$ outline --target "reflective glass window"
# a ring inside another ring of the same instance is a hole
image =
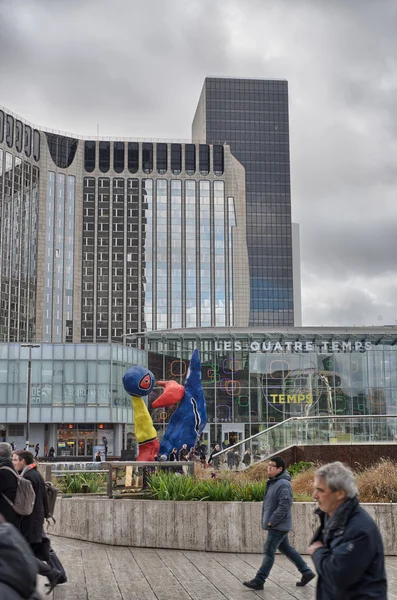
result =
[[[181,144],[171,144],[171,170],[174,175],[179,175],[182,169],[182,157]]]
[[[48,146],[52,160],[59,168],[66,169],[72,164],[77,150],[78,140],[76,139],[46,132]]]
[[[29,157],[31,156],[32,142],[32,131],[30,126],[26,125],[25,124],[24,133],[24,148],[25,154],[28,158]]]
[[[215,175],[219,176],[223,174],[224,170],[224,149],[222,145],[214,145],[213,148],[213,171]]]
[[[84,160],[85,170],[88,172],[93,172],[95,168],[95,155],[96,145],[95,141],[86,141],[85,143],[84,156]]]
[[[160,174],[165,174],[167,170],[167,144],[165,143],[158,143],[156,149],[156,154],[157,172]]]
[[[178,180],[172,180],[171,183],[171,324],[172,328],[178,328],[182,327],[182,209],[182,182]]]
[[[186,327],[197,327],[197,321],[196,280],[197,275],[196,268],[196,181],[188,179],[185,183],[185,239],[186,255],[185,259],[186,263],[185,269],[186,277]]]
[[[128,168],[129,172],[134,173],[138,172],[139,166],[139,144],[136,142],[129,142],[128,145]]]
[[[122,142],[114,142],[113,147],[114,156],[113,159],[114,171],[118,173],[121,173],[124,169],[124,143]]]
[[[151,173],[153,169],[153,144],[151,143],[143,143],[142,146],[142,168],[145,173]]]
[[[40,134],[38,130],[34,130],[33,137],[33,156],[36,162],[40,160]]]
[[[153,181],[150,179],[142,179],[142,206],[143,210],[142,229],[142,240],[144,256],[143,269],[143,300],[145,328],[149,331],[153,330]]]
[[[17,152],[21,152],[22,151],[23,139],[23,126],[21,121],[17,120],[16,122],[15,135],[16,139],[15,140],[15,145]]]
[[[185,147],[185,170],[188,175],[192,175],[195,173],[196,169],[196,148],[194,144],[186,144]]]
[[[99,142],[99,168],[101,172],[105,173],[109,171],[110,165],[110,142],[105,142],[101,141],[103,142]]]
[[[3,142],[4,136],[4,112],[0,110],[0,143]]]
[[[7,114],[6,119],[6,141],[8,146],[12,148],[14,137],[14,120],[12,116]]]
[[[201,327],[207,327],[211,326],[211,249],[211,229],[210,206],[210,185],[208,181],[199,181],[200,210],[200,316],[201,318],[200,323]]]
[[[204,175],[208,175],[209,171],[210,157],[210,152],[209,145],[205,144],[200,144],[199,147],[199,168],[200,174]]]

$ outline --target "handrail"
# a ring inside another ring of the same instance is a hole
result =
[[[357,420],[364,419],[368,420],[379,419],[397,418],[397,414],[389,414],[387,415],[329,415],[307,416],[294,416],[275,424],[233,445],[221,450],[217,453],[213,455],[213,458],[218,457],[218,458],[226,454],[231,450],[249,442],[267,433],[272,430],[285,426],[287,423],[295,421],[302,421],[306,422],[316,420],[340,420],[353,419]]]

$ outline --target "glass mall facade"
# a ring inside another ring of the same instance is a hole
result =
[[[130,396],[125,393],[122,383],[122,378],[126,370],[135,364],[146,364],[146,353],[134,348],[112,344],[42,344],[31,350],[30,420],[31,424],[30,445],[40,444],[40,455],[46,454],[52,445],[58,456],[90,456],[95,445],[102,444],[105,437],[109,456],[119,456],[122,449],[127,447],[133,431],[132,424],[133,420]],[[16,344],[0,344],[0,438],[13,443],[20,449],[25,445],[27,407],[27,377],[29,358],[29,348]]]
[[[204,439],[209,443],[242,440],[292,416],[342,415],[378,415],[397,414],[397,327],[356,329],[290,328],[274,330],[258,328],[219,328],[161,333],[153,332],[146,337],[149,368],[154,372],[156,379],[174,379],[183,382],[187,372],[191,352],[195,346],[200,350],[202,365],[202,382],[207,403],[208,423]],[[171,410],[154,410],[153,419],[160,429],[167,425]],[[154,399],[160,391],[155,389],[152,393]]]

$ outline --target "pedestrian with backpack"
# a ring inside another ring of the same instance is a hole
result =
[[[12,461],[14,466],[24,479],[30,481],[35,492],[35,500],[33,510],[30,515],[22,517],[21,524],[21,532],[31,547],[38,561],[39,573],[48,578],[51,589],[57,585],[66,581],[66,576],[60,561],[51,548],[49,539],[44,532],[44,521],[47,512],[46,485],[42,476],[38,470],[31,452],[24,450],[13,452]],[[53,559],[51,562],[51,553]]]
[[[19,529],[20,529],[21,517],[14,509],[12,505],[15,501],[18,485],[18,478],[11,459],[12,455],[12,450],[11,445],[5,442],[0,442],[0,514],[2,514],[7,522],[11,523]]]

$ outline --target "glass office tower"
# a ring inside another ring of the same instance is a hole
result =
[[[229,144],[232,153],[246,169],[246,221],[250,279],[250,325],[294,325],[290,176],[288,96],[288,83],[284,80],[264,80],[209,77],[205,80],[193,123],[192,132],[193,141],[202,141],[213,144]]]

